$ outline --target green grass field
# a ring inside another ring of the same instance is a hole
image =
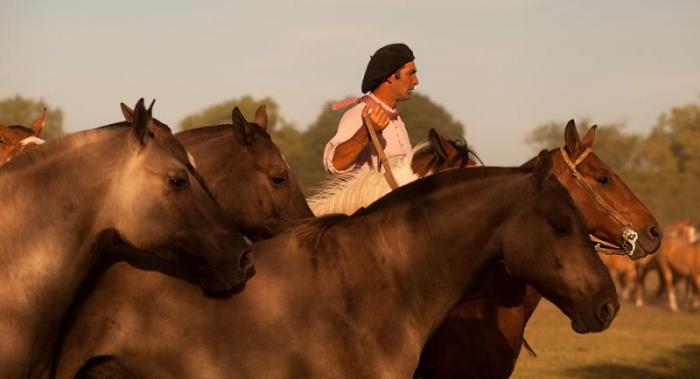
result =
[[[683,311],[673,315],[662,301],[640,308],[635,307],[632,303],[623,302],[617,317],[606,331],[601,333],[582,335],[575,333],[571,328],[569,319],[548,301],[543,300],[527,326],[525,337],[538,355],[534,359],[523,349],[512,377],[517,379],[542,378],[577,378],[588,379],[613,378],[617,379],[634,378],[648,379],[665,378],[691,379],[700,377],[700,312]]]

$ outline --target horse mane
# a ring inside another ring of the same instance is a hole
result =
[[[350,213],[361,206],[367,205],[387,193],[391,190],[387,183],[383,173],[373,170],[356,170],[347,173],[337,174],[329,176],[319,185],[316,193],[307,199],[310,207],[317,216],[329,213]],[[412,170],[411,165],[414,154],[412,154],[390,161],[390,167],[400,187],[419,178]]]
[[[316,217],[312,217],[299,220],[291,221],[287,227],[287,230],[292,234],[299,237],[310,249],[312,256],[317,256],[318,248],[326,232],[329,228],[350,217],[344,214],[335,213]]]

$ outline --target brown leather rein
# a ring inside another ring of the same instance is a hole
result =
[[[579,155],[575,161],[571,160],[564,148],[559,148],[562,156],[575,180],[607,214],[624,227],[622,234],[623,247],[621,247],[616,244],[601,239],[591,234],[588,235],[595,244],[594,246],[597,252],[612,255],[621,255],[632,256],[635,250],[638,236],[637,232],[633,230],[632,224],[604,200],[589,184],[585,182],[581,173],[577,170],[577,166],[593,151],[589,148],[586,148],[583,153]]]

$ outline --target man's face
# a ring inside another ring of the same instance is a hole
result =
[[[388,80],[395,97],[397,101],[408,100],[415,87],[419,83],[416,66],[414,61],[411,61],[403,66],[399,71],[399,76],[397,79],[395,75],[391,75]]]

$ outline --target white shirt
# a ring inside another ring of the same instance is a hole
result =
[[[362,111],[366,105],[363,101],[344,112],[342,117],[339,123],[337,132],[333,138],[326,144],[324,151],[324,166],[329,173],[333,174],[347,172],[358,169],[377,170],[383,171],[377,154],[371,141],[371,139],[367,145],[359,154],[354,164],[343,170],[338,170],[333,166],[332,162],[336,147],[340,144],[348,140],[363,126],[362,116]],[[390,120],[389,125],[383,130],[376,134],[384,149],[387,159],[398,158],[405,156],[411,153],[412,148],[406,128],[400,116],[394,120]],[[395,111],[372,94],[368,95],[375,101],[380,104],[388,111]]]

